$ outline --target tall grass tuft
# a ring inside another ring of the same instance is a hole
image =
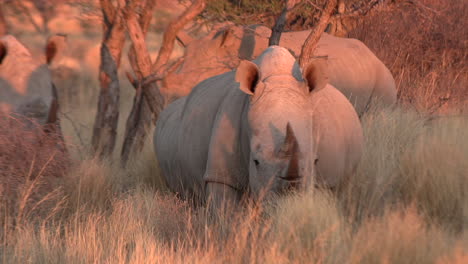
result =
[[[397,108],[371,112],[362,118],[366,141],[365,153],[357,172],[341,190],[332,192],[314,189],[298,194],[290,194],[268,204],[249,204],[237,209],[234,214],[222,214],[215,218],[209,217],[204,207],[195,208],[148,180],[156,171],[142,168],[140,162],[153,159],[151,151],[144,152],[150,157],[140,157],[126,169],[122,169],[112,161],[100,161],[92,158],[76,163],[59,184],[61,190],[49,201],[54,205],[40,214],[29,215],[18,222],[18,215],[8,214],[15,226],[3,226],[3,239],[0,248],[0,258],[6,263],[86,263],[90,262],[121,263],[377,263],[463,263],[468,245],[467,212],[468,199],[466,195],[468,149],[465,141],[468,122],[466,117],[440,117],[435,119],[412,110]]]

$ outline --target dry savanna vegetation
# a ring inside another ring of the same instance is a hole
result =
[[[441,263],[468,263],[468,25],[465,18],[468,6],[465,0],[444,1],[419,0],[419,8],[405,4],[397,11],[390,11],[366,19],[348,35],[363,41],[391,70],[397,83],[399,103],[396,107],[381,110],[377,105],[361,118],[365,139],[364,155],[356,173],[348,184],[335,191],[316,189],[288,195],[272,202],[248,203],[239,209],[227,208],[225,212],[215,216],[209,215],[204,207],[194,207],[167,190],[160,176],[150,136],[141,153],[132,157],[124,169],[119,164],[118,147],[108,159],[99,159],[90,154],[93,122],[95,117],[99,87],[96,73],[83,73],[62,83],[62,95],[72,91],[72,96],[62,96],[61,123],[70,159],[57,152],[49,139],[52,135],[41,135],[41,145],[30,137],[38,137],[21,128],[15,117],[0,117],[0,262],[5,263]],[[121,96],[117,146],[122,146],[125,119],[130,111],[134,89],[124,80],[120,86]],[[93,38],[90,34],[81,33],[81,38]],[[148,40],[148,45],[159,45]]]

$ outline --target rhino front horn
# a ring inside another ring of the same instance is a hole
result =
[[[286,134],[285,139],[279,151],[279,154],[285,156],[291,156],[298,151],[298,145],[296,137],[293,131],[289,122],[288,121],[286,128]]]
[[[299,169],[298,171],[299,166],[298,147],[298,143],[295,135],[292,129],[290,124],[288,122],[286,129],[286,134],[284,142],[280,150],[280,155],[290,158],[287,172],[283,179],[292,181],[299,178]]]

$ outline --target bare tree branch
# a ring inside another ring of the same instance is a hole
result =
[[[327,26],[330,19],[332,13],[337,4],[337,0],[329,0],[326,5],[322,13],[318,23],[311,32],[307,38],[302,48],[300,57],[299,59],[299,63],[302,68],[306,65],[312,57],[317,45],[320,38],[322,34]]]
[[[155,5],[155,0],[147,0],[145,4],[141,0],[136,7],[131,5],[127,0],[126,12],[124,14],[126,18],[126,26],[132,41],[132,45],[129,54],[129,59],[132,67],[137,76],[138,80],[135,80],[131,75],[127,74],[129,80],[136,90],[133,105],[130,113],[127,119],[124,140],[121,155],[121,163],[124,167],[132,154],[142,149],[149,130],[157,117],[154,113],[159,113],[164,103],[163,98],[158,89],[154,83],[149,86],[142,86],[142,80],[151,73],[151,60],[144,40],[149,28]],[[141,8],[143,13],[138,18],[135,12],[131,12],[136,8]]]
[[[142,23],[139,23],[136,12],[131,12],[127,5],[125,9],[124,15],[128,32],[134,48],[136,64],[136,70],[137,76],[141,81],[151,75],[157,75],[162,76],[165,72],[167,68],[167,63],[173,50],[174,44],[178,31],[183,28],[186,24],[201,12],[205,6],[205,0],[196,0],[186,11],[170,23],[163,37],[163,42],[156,60],[154,64],[151,64],[150,56],[145,43],[145,36],[147,29],[143,30],[141,26],[149,23],[146,17],[150,17],[150,14],[144,15]],[[148,88],[143,87],[143,93],[148,101],[153,113],[159,113],[160,109],[155,108],[157,105],[163,103],[161,99],[162,97],[157,87],[151,88],[153,86],[149,85]],[[152,8],[147,7],[146,10],[151,10]]]
[[[153,0],[147,0],[145,10],[139,21],[136,13],[132,12],[135,8],[131,8],[132,0],[127,0],[124,15],[128,32],[133,46],[130,58],[132,62],[132,66],[137,76],[138,81],[133,80],[133,84],[137,85],[133,106],[130,114],[127,120],[124,144],[122,149],[121,158],[122,165],[125,166],[130,156],[140,151],[143,147],[149,129],[157,119],[164,105],[164,99],[160,92],[157,83],[148,81],[150,77],[158,76],[162,77],[166,72],[168,67],[167,63],[173,50],[174,44],[178,31],[183,28],[186,24],[202,11],[205,6],[205,0],[197,0],[180,16],[170,23],[164,35],[162,45],[155,63],[151,63],[149,53],[146,46],[145,39],[154,6]],[[119,0],[122,6],[124,0]]]
[[[280,15],[276,21],[275,24],[272,29],[272,33],[269,40],[269,46],[275,45],[279,45],[282,32],[284,31],[284,27],[286,23],[287,19],[287,15],[290,10],[300,2],[300,0],[286,0],[285,6],[282,11]]]
[[[163,67],[168,61],[172,52],[174,45],[174,41],[176,40],[177,34],[186,24],[192,20],[199,14],[203,11],[206,5],[205,0],[195,0],[190,7],[183,12],[179,17],[171,22],[167,28],[164,35],[162,45],[159,51],[158,57],[152,67],[153,71],[156,73],[163,73],[165,69]]]
[[[16,2],[15,2],[17,6],[20,10],[26,17],[31,24],[35,28],[37,32],[42,33],[40,34],[44,33],[42,29],[35,21],[30,11],[27,6],[25,6],[23,1],[18,1]]]
[[[111,1],[107,0],[100,0],[100,4],[103,15],[104,20],[106,20],[103,22],[112,23],[114,20],[116,13],[116,9],[113,5]]]

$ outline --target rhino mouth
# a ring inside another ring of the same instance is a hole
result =
[[[285,176],[280,176],[279,178],[285,181],[292,183],[300,183],[298,182],[302,181],[302,177],[299,175],[289,175]]]
[[[280,193],[283,192],[295,191],[299,189],[302,184],[303,177],[302,177],[298,175],[290,175],[281,177],[279,177],[282,181],[282,183],[280,183],[281,189]]]

